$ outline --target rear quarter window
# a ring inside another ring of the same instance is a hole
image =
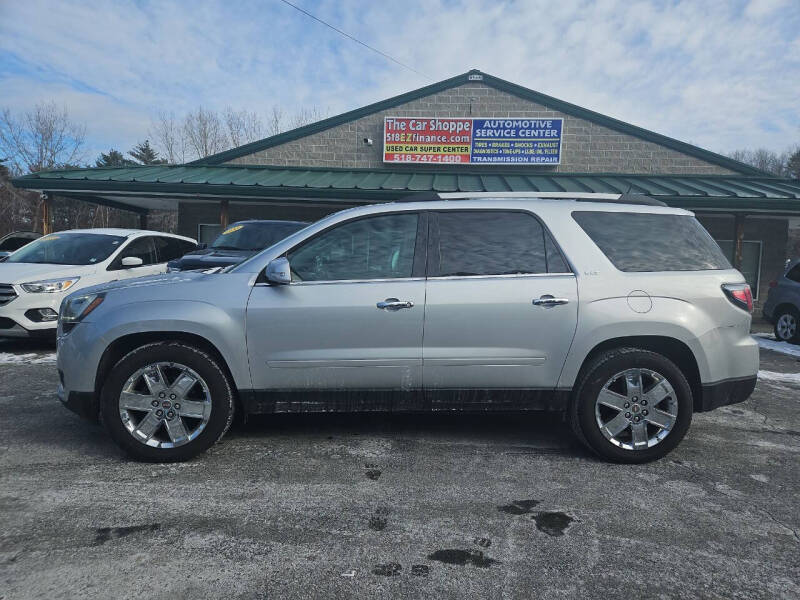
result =
[[[631,272],[690,271],[730,269],[730,264],[715,241],[694,217],[685,215],[591,211],[576,211],[571,214],[575,220],[619,271]]]

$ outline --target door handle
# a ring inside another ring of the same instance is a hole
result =
[[[381,301],[376,304],[377,308],[379,309],[395,311],[405,308],[410,308],[414,306],[413,302],[409,301],[401,301],[396,298],[388,298],[384,301]]]
[[[556,298],[551,295],[544,295],[539,298],[532,300],[532,304],[536,306],[543,306],[547,307],[566,304],[570,301],[566,298]]]

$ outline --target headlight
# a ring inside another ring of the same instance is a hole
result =
[[[105,293],[97,293],[95,294],[89,294],[73,296],[66,299],[62,304],[60,312],[60,318],[62,325],[75,324],[79,322],[92,312],[104,301]]]
[[[72,287],[80,278],[76,276],[77,277],[62,278],[24,283],[20,285],[26,292],[33,293],[52,293],[65,291]]]

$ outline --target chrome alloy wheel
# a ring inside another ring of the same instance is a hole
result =
[[[676,423],[678,411],[678,402],[675,391],[667,379],[658,372],[642,368],[633,368],[618,373],[608,380],[599,393],[595,403],[596,422],[603,436],[614,445],[627,450],[643,450],[654,446],[667,437]]]
[[[170,362],[158,362],[143,367],[130,376],[123,386],[119,399],[119,409],[122,423],[136,440],[151,447],[162,448],[172,448],[181,446],[195,439],[204,429],[210,420],[212,405],[208,385],[195,371],[181,364]]]
[[[797,319],[793,314],[787,313],[783,313],[778,320],[776,324],[776,328],[778,335],[782,341],[790,340],[795,336],[797,329]]]

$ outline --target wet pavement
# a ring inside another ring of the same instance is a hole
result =
[[[641,598],[800,598],[800,505],[800,378],[770,376],[760,381],[751,400],[696,417],[684,442],[668,458],[643,466],[612,465],[597,460],[576,443],[557,415],[289,415],[260,417],[231,432],[218,446],[193,462],[169,465],[138,464],[123,457],[100,427],[83,421],[59,405],[53,396],[57,380],[50,347],[39,344],[0,344],[0,599],[15,598],[525,598],[624,597]],[[762,350],[762,370],[774,374],[800,373],[799,358]]]

